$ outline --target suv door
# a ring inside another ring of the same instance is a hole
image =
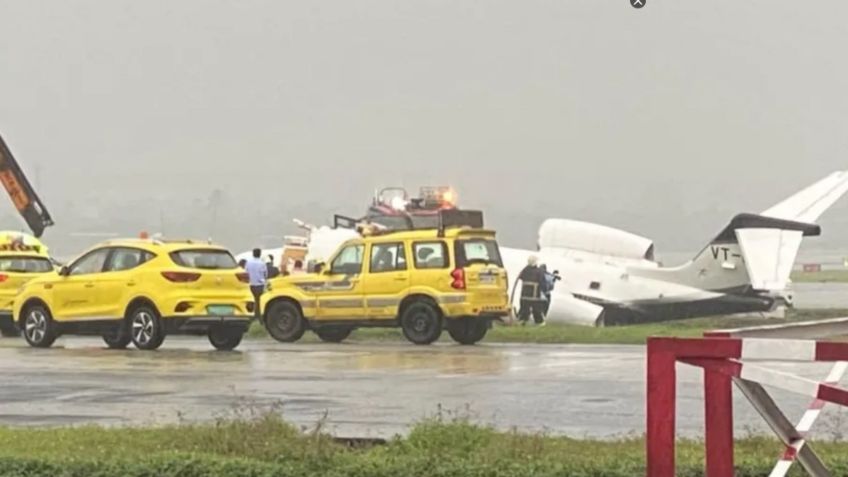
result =
[[[368,272],[363,275],[363,289],[365,297],[366,317],[374,319],[392,319],[397,316],[400,303],[407,294],[410,286],[410,274],[407,259],[408,253],[405,242],[375,243],[371,244]]]
[[[90,318],[94,319],[103,318],[94,313],[98,290],[97,280],[102,271],[109,253],[109,248],[100,248],[89,252],[78,259],[70,265],[66,276],[59,277],[53,284],[53,302],[51,309],[53,315],[58,321],[81,318]]]
[[[317,303],[316,318],[327,320],[350,320],[361,319],[365,316],[361,278],[365,252],[365,245],[361,243],[354,243],[343,247],[339,250],[330,263],[329,268],[323,278],[323,282],[320,287],[313,290]]]
[[[128,298],[139,285],[136,275],[135,268],[149,259],[153,254],[141,249],[126,247],[117,247],[112,249],[107,261],[103,272],[96,285],[97,291],[97,303],[94,308],[98,315],[113,318],[123,318],[125,311],[125,306],[128,302]]]

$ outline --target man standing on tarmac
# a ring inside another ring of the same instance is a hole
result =
[[[255,248],[252,252],[252,258],[247,261],[245,265],[245,270],[248,275],[250,289],[254,298],[254,317],[261,322],[260,299],[261,295],[266,289],[268,269],[267,265],[261,258],[261,249]]]
[[[545,278],[544,271],[536,265],[538,261],[537,257],[531,255],[528,259],[528,263],[518,276],[522,283],[520,299],[520,306],[518,318],[522,325],[525,325],[529,320],[531,313],[535,323],[539,326],[544,326],[544,299],[541,294],[545,286]]]

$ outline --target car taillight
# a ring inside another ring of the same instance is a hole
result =
[[[0,274],[0,283],[2,283],[8,280],[9,276],[6,274]]]
[[[191,282],[197,281],[201,275],[200,273],[186,272],[178,272],[166,271],[161,273],[163,277],[172,282],[178,282],[182,283]]]
[[[241,273],[236,273],[236,276],[239,281],[243,283],[249,283],[249,276],[248,274],[244,272],[239,272]]]
[[[455,289],[462,289],[462,290],[466,289],[465,273],[463,268],[457,268],[452,271],[450,275],[453,280],[450,286]]]

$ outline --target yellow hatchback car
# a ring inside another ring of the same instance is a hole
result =
[[[65,334],[100,334],[109,348],[122,349],[132,343],[139,349],[152,350],[158,348],[168,334],[207,335],[210,342],[216,349],[229,350],[237,347],[250,323],[253,301],[246,284],[247,278],[227,249],[206,243],[187,241],[165,241],[146,239],[130,239],[105,242],[92,248],[58,272],[37,278],[26,284],[15,299],[13,313],[26,340],[32,347],[49,347],[58,336]]]
[[[341,245],[329,261],[319,272],[271,279],[271,291],[262,296],[263,318],[270,335],[281,342],[297,341],[309,328],[327,342],[342,342],[356,327],[400,327],[408,340],[416,344],[428,344],[438,340],[444,327],[456,342],[472,345],[485,337],[492,321],[508,315],[507,279],[494,232],[479,228],[455,227],[444,229],[424,229],[392,232],[352,239]]]
[[[42,275],[54,272],[54,266],[48,254],[47,248],[35,237],[15,232],[0,231],[0,332],[1,336],[14,337],[19,336],[19,331],[13,320],[13,303],[18,290],[27,282]]]

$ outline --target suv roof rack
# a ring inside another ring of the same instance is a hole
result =
[[[466,227],[481,229],[484,227],[483,215],[482,211],[476,210],[446,209],[438,210],[438,224],[436,227],[426,226],[416,226],[413,221],[407,221],[409,227],[404,229],[384,229],[382,233],[390,233],[414,230],[429,230],[436,229],[440,237],[444,236],[445,228]],[[334,214],[333,228],[361,229],[366,225],[378,225],[369,222],[367,219],[358,219],[338,214]]]

